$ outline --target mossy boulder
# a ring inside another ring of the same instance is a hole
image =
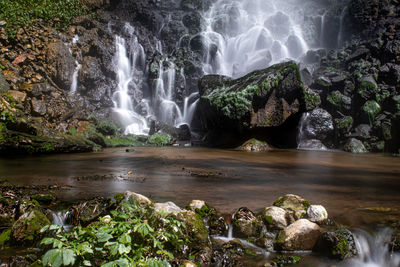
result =
[[[233,235],[240,238],[257,237],[261,235],[263,228],[263,223],[261,219],[255,215],[252,211],[245,207],[241,207],[234,214],[232,218],[233,231]]]
[[[314,251],[324,255],[331,258],[343,260],[351,257],[357,254],[355,242],[353,234],[347,229],[341,228],[331,232],[326,232],[321,235],[314,249]]]
[[[317,224],[313,223],[306,219],[300,219],[290,225],[280,232],[278,236],[276,245],[278,250],[290,251],[299,250],[312,250],[317,242],[321,233],[320,227]]]
[[[12,227],[11,237],[13,243],[29,245],[35,244],[43,235],[39,232],[45,225],[49,225],[51,223],[44,213],[39,210],[35,208],[25,213],[14,223]]]
[[[223,216],[217,212],[217,210],[204,201],[200,200],[193,200],[187,205],[187,209],[193,211],[201,217],[206,225],[208,229],[210,235],[221,235],[219,236],[225,235],[228,229],[225,220]]]
[[[379,89],[378,85],[375,80],[374,77],[370,76],[366,76],[361,78],[360,83],[359,89],[359,93],[361,96],[363,98],[367,100],[371,98],[375,98],[376,93],[378,93]]]
[[[344,146],[344,150],[347,152],[353,153],[356,154],[367,153],[368,151],[365,147],[362,141],[359,140],[354,138],[349,138]]]
[[[234,80],[221,76],[219,79],[217,75],[205,76],[199,83],[200,98],[199,107],[208,129],[238,128],[242,129],[280,126],[291,116],[305,110],[303,83],[301,81],[299,68],[295,62],[290,61],[285,63],[277,64],[267,69],[255,71],[241,78]]]
[[[240,150],[252,152],[263,152],[272,150],[272,148],[267,142],[258,140],[253,138],[247,141],[239,147]]]
[[[273,203],[274,206],[282,208],[289,211],[294,215],[295,219],[299,219],[303,218],[306,214],[307,209],[310,207],[310,203],[306,200],[299,196],[291,194],[288,194],[281,197]]]
[[[108,214],[112,204],[110,199],[104,198],[99,197],[88,201],[86,201],[74,206],[70,208],[69,216],[70,220],[73,225],[80,225],[87,226],[101,216]]]
[[[33,196],[32,195],[32,200],[33,199],[42,204],[48,205],[52,203],[55,199],[56,198],[52,195],[48,194],[38,194]]]

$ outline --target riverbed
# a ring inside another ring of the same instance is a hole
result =
[[[40,185],[55,184],[66,186],[66,190],[57,191],[59,200],[69,203],[97,196],[109,197],[118,192],[133,191],[150,197],[159,202],[172,201],[181,206],[185,206],[191,199],[200,199],[206,201],[223,213],[231,213],[234,209],[244,206],[256,211],[270,205],[282,195],[290,193],[300,195],[313,204],[320,204],[326,207],[329,217],[340,223],[353,227],[358,227],[396,220],[400,214],[400,158],[382,154],[367,154],[357,155],[340,152],[330,152],[287,150],[275,150],[271,152],[254,153],[234,150],[225,150],[191,147],[187,148],[167,147],[137,147],[126,152],[125,148],[106,149],[100,152],[79,154],[60,154],[39,156],[9,157],[0,159],[0,177],[18,185]]]

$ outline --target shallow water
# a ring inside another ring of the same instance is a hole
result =
[[[159,201],[171,200],[182,206],[186,205],[192,198],[205,200],[222,212],[230,212],[236,208],[245,206],[256,211],[270,204],[280,196],[289,193],[297,194],[307,199],[313,204],[320,204],[326,207],[331,218],[350,226],[359,226],[398,219],[400,214],[400,158],[377,154],[356,155],[339,152],[327,152],[284,150],[262,153],[253,153],[231,150],[222,150],[202,148],[185,148],[167,147],[163,148],[141,147],[130,153],[125,152],[125,148],[109,149],[94,153],[0,158],[0,177],[16,184],[53,184],[68,185],[72,188],[58,192],[60,199],[68,202],[80,200],[100,195],[107,196],[128,190],[143,194]]]

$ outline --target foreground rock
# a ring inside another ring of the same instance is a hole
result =
[[[306,219],[300,219],[287,227],[279,233],[277,240],[277,245],[280,250],[294,251],[295,250],[312,250],[317,242],[317,241],[321,234],[320,228],[317,224],[313,223]]]
[[[287,194],[274,202],[274,206],[280,207],[284,209],[289,210],[293,215],[296,220],[299,219],[303,218],[306,214],[306,212],[310,205],[310,203],[304,199],[299,196],[291,194]]]
[[[331,258],[343,260],[351,257],[357,254],[354,236],[348,229],[342,228],[332,232],[326,232],[321,235],[314,249],[314,251],[318,252],[322,254]]]

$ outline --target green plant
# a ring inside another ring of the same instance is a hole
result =
[[[150,144],[158,146],[163,146],[170,145],[172,140],[172,138],[170,135],[159,133],[155,133],[150,137],[148,141],[149,143]]]
[[[71,22],[74,17],[88,13],[88,9],[82,4],[81,0],[0,0],[0,20],[6,21],[5,27],[8,34],[13,39],[20,28],[27,28],[34,23],[35,20],[40,19],[49,23],[59,29],[65,29]]]
[[[106,216],[85,228],[79,226],[74,228],[71,232],[66,232],[57,225],[50,225],[42,228],[42,232],[53,233],[53,236],[44,238],[41,243],[45,247],[49,248],[43,257],[43,266],[66,266],[75,264],[81,266],[101,266],[105,267],[114,266],[171,266],[167,261],[173,259],[183,252],[184,241],[188,242],[185,234],[187,226],[181,221],[177,220],[174,216],[157,213],[152,206],[142,206],[135,200],[131,198],[122,202],[119,208],[110,212],[112,216]]]

